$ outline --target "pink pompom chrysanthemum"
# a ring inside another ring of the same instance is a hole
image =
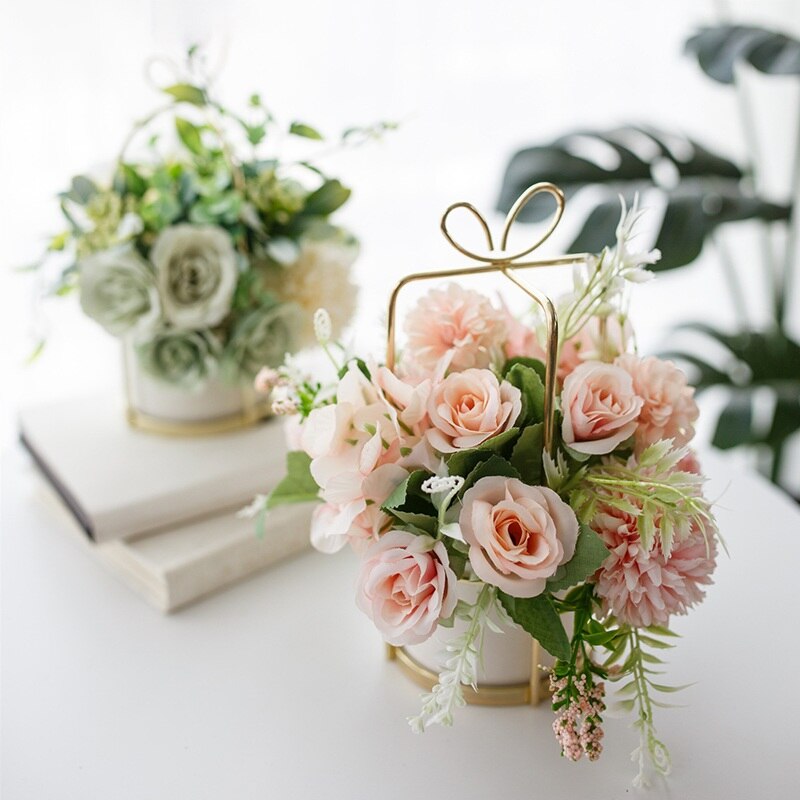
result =
[[[717,549],[715,533],[709,524],[704,532],[699,526],[693,525],[688,536],[674,543],[670,555],[666,558],[657,539],[650,551],[642,548],[636,516],[617,509],[604,507],[594,517],[592,528],[600,535],[611,553],[595,575],[596,591],[602,602],[604,612],[612,614],[622,622],[638,627],[654,625],[667,625],[672,614],[685,614],[689,608],[701,601],[705,594],[702,587],[712,583],[711,575],[715,569]]]
[[[432,371],[444,356],[450,356],[449,366],[454,371],[487,367],[500,350],[507,334],[505,314],[494,307],[488,298],[474,291],[468,290],[452,282],[441,289],[434,289],[427,293],[407,316],[405,326],[408,339],[404,354],[404,363]]]

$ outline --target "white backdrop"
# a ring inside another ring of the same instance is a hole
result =
[[[505,161],[517,146],[543,141],[567,129],[647,121],[689,133],[728,155],[742,157],[743,144],[732,90],[710,82],[682,52],[682,42],[698,25],[715,21],[727,9],[735,18],[800,33],[800,4],[795,0],[719,3],[677,0],[666,3],[582,0],[443,0],[406,0],[402,4],[354,0],[277,3],[266,0],[164,0],[147,3],[130,0],[7,1],[0,20],[0,96],[3,112],[0,128],[0,241],[2,345],[1,440],[13,436],[13,408],[27,399],[80,393],[114,385],[118,379],[117,344],[80,315],[74,301],[48,303],[35,325],[49,324],[51,335],[45,354],[30,368],[22,363],[33,342],[32,277],[10,273],[11,267],[34,259],[46,234],[60,226],[53,196],[74,175],[112,159],[132,120],[149,110],[158,99],[143,79],[144,59],[159,52],[178,57],[188,44],[199,41],[224,62],[217,89],[229,105],[243,104],[254,89],[287,121],[298,117],[333,133],[349,125],[383,119],[401,120],[403,126],[382,143],[334,157],[326,166],[354,187],[354,197],[341,216],[363,239],[363,255],[356,268],[363,302],[355,334],[366,341],[374,332],[390,285],[403,271],[453,261],[438,233],[438,215],[453,200],[468,199],[487,210],[494,204]],[[692,267],[664,277],[642,289],[636,309],[644,348],[654,348],[669,325],[679,318],[731,319],[715,260],[708,256]],[[745,76],[757,100],[760,132],[766,137],[767,186],[774,197],[787,197],[788,153],[798,134],[797,82],[786,78],[766,79],[751,72]],[[753,231],[746,224],[730,235],[745,268],[751,261]],[[748,273],[749,293],[757,316],[763,280],[752,267]]]

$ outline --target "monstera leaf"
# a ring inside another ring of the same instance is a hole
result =
[[[507,165],[497,208],[506,213],[519,195],[532,183],[550,181],[560,186],[568,198],[590,187],[600,193],[569,250],[595,252],[613,243],[620,212],[619,195],[623,196],[630,206],[636,193],[655,188],[664,194],[666,207],[655,245],[662,251],[662,259],[654,268],[662,270],[676,268],[692,262],[701,252],[705,241],[719,224],[756,217],[768,221],[788,218],[790,208],[763,200],[747,192],[741,169],[733,162],[712,152],[690,138],[643,126],[627,126],[605,131],[579,130],[560,137],[550,144],[526,148],[516,153]],[[520,220],[539,221],[553,212],[544,197],[536,197],[521,211]],[[589,154],[594,147],[613,159],[613,166],[606,166],[592,159]]]
[[[712,79],[723,84],[733,84],[735,77],[735,65],[740,62],[746,62],[762,73],[773,75],[800,75],[800,42],[783,34],[751,26],[722,25],[703,28],[685,43],[686,52],[695,56],[701,69]]]
[[[731,334],[702,323],[690,323],[680,327],[713,342],[717,357],[701,357],[698,348],[687,351],[674,351],[662,354],[684,362],[698,393],[715,386],[727,389],[727,401],[720,414],[712,443],[723,450],[745,445],[765,447],[771,451],[773,460],[772,479],[778,482],[781,456],[786,439],[800,429],[800,344],[776,329],[768,332],[745,331]],[[770,399],[769,405],[759,402],[766,396]],[[760,412],[771,407],[771,413]]]

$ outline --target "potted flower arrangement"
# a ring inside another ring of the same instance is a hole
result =
[[[615,246],[561,262],[576,261],[573,290],[556,304],[542,303],[552,311],[545,338],[542,321],[525,324],[481,294],[453,282],[428,292],[405,318],[406,344],[395,365],[391,342],[386,366],[349,356],[337,360],[338,379],[331,388],[284,368],[271,374],[281,393],[276,409],[293,414],[287,476],[266,501],[266,507],[299,500],[319,499],[310,537],[317,548],[330,553],[348,544],[362,557],[355,601],[419,678],[433,675],[411,727],[420,732],[433,723],[451,725],[455,708],[511,684],[534,684],[544,657],[531,663],[531,641],[553,656],[547,671],[555,718],[553,728],[561,754],[571,761],[601,756],[606,682],[617,683],[622,706],[633,712],[641,740],[635,754],[642,784],[651,768],[664,775],[670,770],[669,752],[656,736],[652,713],[658,693],[674,690],[657,681],[653,668],[670,639],[669,620],[700,603],[716,565],[718,535],[691,442],[698,410],[684,374],[671,362],[636,354],[627,312],[628,287],[653,276],[645,267],[658,259],[658,252],[637,252],[631,244],[639,211],[623,207]],[[334,358],[327,313],[317,313],[318,338]],[[514,257],[472,271],[495,269],[509,276]]]
[[[277,147],[288,139],[322,140],[321,133],[300,121],[282,127],[257,94],[251,95],[247,112],[241,115],[220,104],[198,67],[198,53],[189,51],[189,74],[161,90],[168,101],[136,124],[118,156],[108,182],[77,175],[59,201],[68,228],[51,239],[45,260],[59,270],[53,291],[59,295],[77,290],[83,311],[123,343],[130,419],[134,422],[160,428],[194,431],[253,421],[267,409],[251,386],[259,366],[280,364],[285,356],[313,343],[311,312],[330,294],[334,329],[341,330],[354,310],[357,290],[349,274],[359,246],[352,234],[331,222],[331,215],[348,200],[351,191],[305,158],[279,159]],[[345,144],[377,136],[390,125],[380,124],[370,128],[348,130],[341,139]],[[139,144],[136,157],[128,155]]]

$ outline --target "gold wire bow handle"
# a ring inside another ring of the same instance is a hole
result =
[[[558,351],[558,321],[555,306],[547,295],[522,280],[515,272],[520,269],[584,263],[588,257],[587,253],[570,254],[554,258],[529,261],[521,261],[545,242],[557,227],[564,212],[565,198],[560,188],[549,182],[533,184],[517,200],[509,211],[505,221],[500,242],[500,250],[495,250],[490,228],[482,214],[472,205],[466,202],[458,202],[448,207],[442,216],[440,228],[447,241],[462,254],[481,263],[476,265],[410,274],[399,281],[391,294],[387,320],[387,366],[394,370],[396,359],[396,306],[400,291],[408,284],[420,281],[499,272],[528,295],[543,310],[547,333],[545,370],[544,423],[544,448],[550,455],[554,454],[555,397]],[[509,254],[507,249],[510,230],[523,208],[537,195],[542,193],[550,194],[556,200],[556,209],[547,229],[533,244],[517,253]],[[448,230],[448,219],[453,210],[464,208],[476,218],[483,231],[489,250],[487,254],[476,253],[458,243]]]

